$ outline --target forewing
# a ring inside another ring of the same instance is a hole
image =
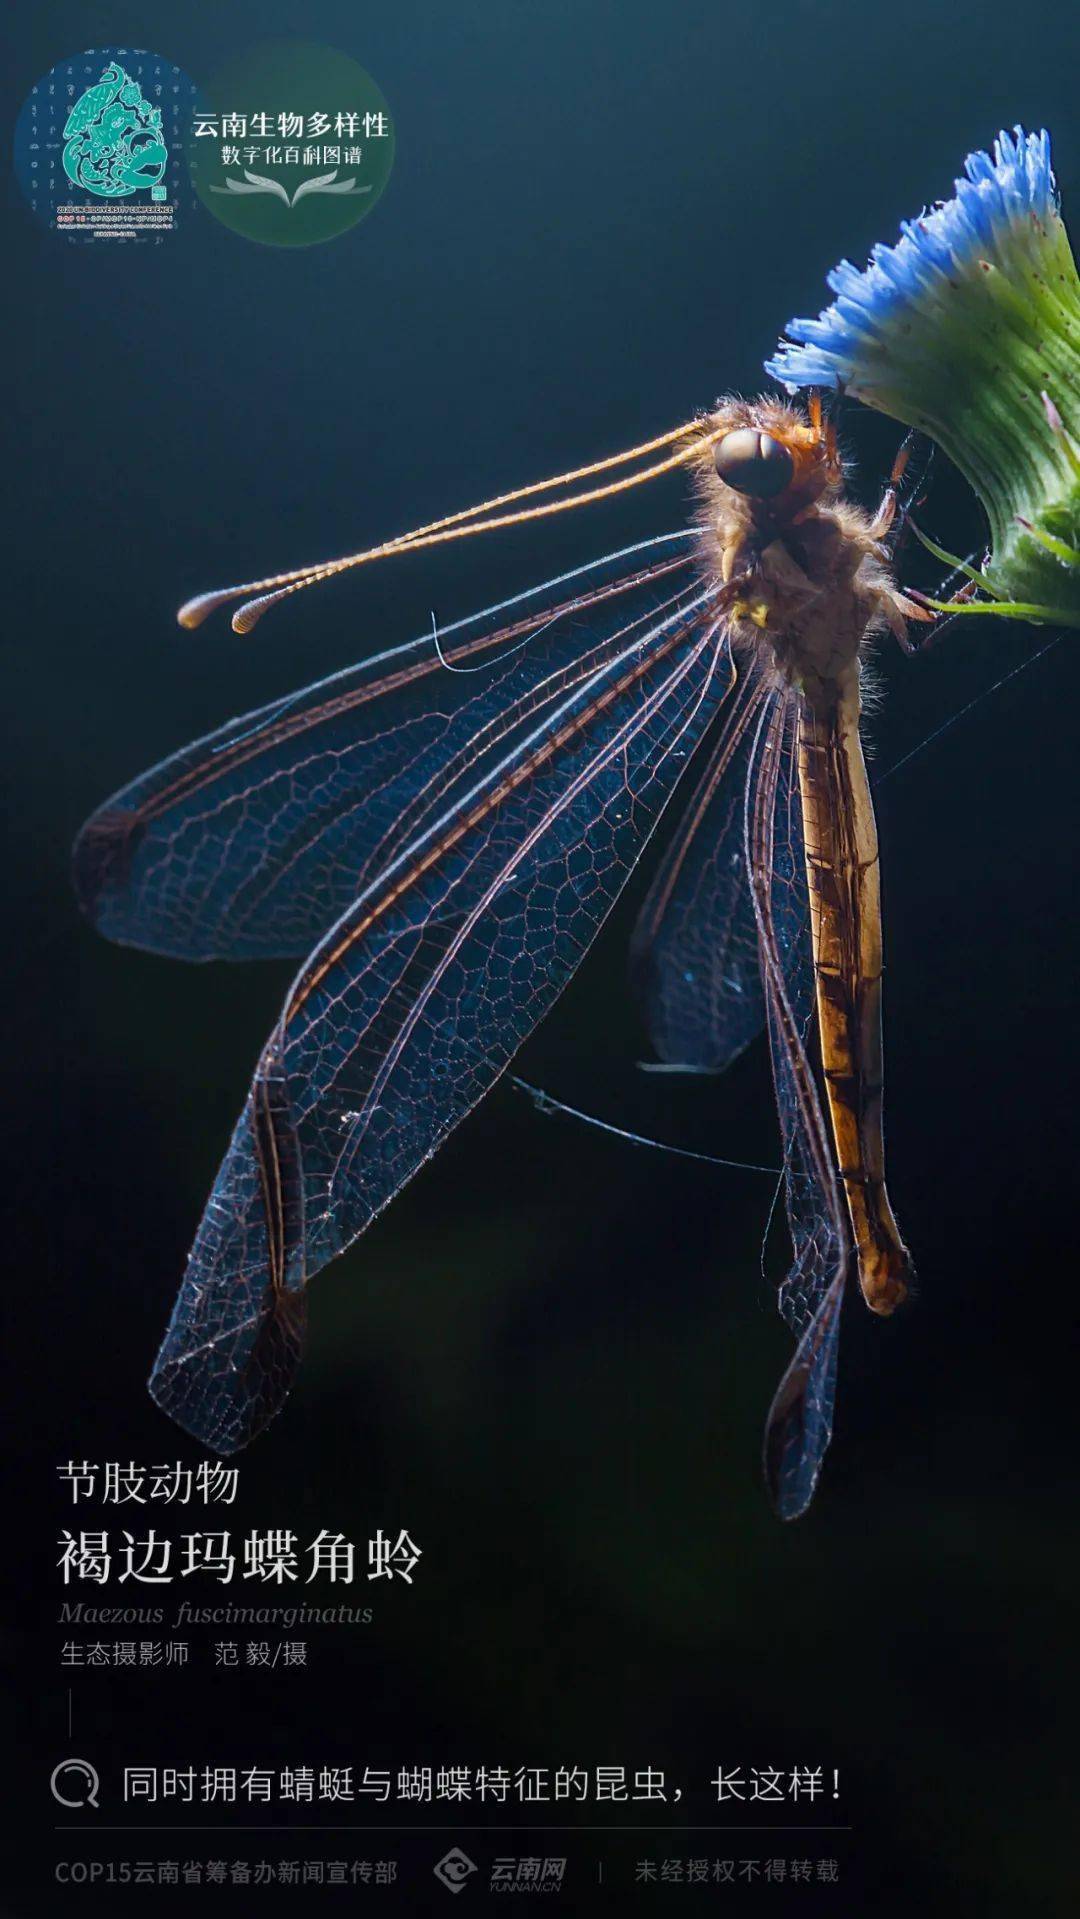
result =
[[[692,798],[684,811],[639,915],[631,949],[631,976],[643,1003],[650,1036],[659,1058],[668,1065],[720,1073],[764,1027],[765,1009],[758,955],[758,932],[746,858],[745,791],[756,722],[766,691],[761,681],[747,675],[729,700],[722,727]]]
[[[625,634],[689,584],[686,535],[645,542],[445,629],[439,652],[430,634],[239,719],[166,760],[112,797],[87,821],[75,845],[75,884],[81,905],[98,930],[113,940],[187,959],[302,956],[353,903],[365,884],[441,808],[447,781],[497,756],[503,741],[547,703],[580,682],[625,643]]]
[[[795,695],[785,689],[774,694],[757,722],[746,794],[746,852],[752,879],[775,1089],[784,1148],[784,1193],[794,1261],[780,1289],[779,1308],[799,1341],[769,1410],[764,1443],[764,1465],[770,1493],[780,1517],[797,1518],[809,1505],[831,1436],[841,1310],[849,1264],[848,1236],[833,1161],[832,1147],[808,1056],[814,1015],[814,981],[800,804],[794,760]]]
[[[300,1295],[309,1277],[358,1235],[492,1084],[571,975],[625,881],[679,775],[727,690],[710,589],[608,659],[517,740],[482,779],[453,792],[444,811],[369,886],[323,942],[294,983],[208,1205],[151,1385],[157,1401],[189,1430],[221,1452],[244,1445],[281,1404],[297,1354]]]

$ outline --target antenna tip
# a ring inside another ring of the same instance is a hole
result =
[[[251,632],[269,606],[281,595],[273,593],[255,598],[241,605],[232,616],[231,623],[232,630],[237,634],[243,636]]]
[[[228,592],[212,591],[194,597],[183,604],[178,610],[176,615],[177,623],[186,630],[193,630],[199,627],[213,611],[229,597]]]

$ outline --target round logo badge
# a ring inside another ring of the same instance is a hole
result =
[[[31,91],[16,122],[14,167],[30,207],[51,229],[79,241],[159,240],[174,230],[189,193],[183,145],[196,100],[194,84],[171,62],[145,50],[109,47],[89,50],[58,63]]]
[[[319,44],[288,40],[264,43],[246,51],[202,86],[186,142],[191,178],[200,200],[219,221],[250,240],[281,247],[308,246],[336,238],[367,217],[385,189],[394,159],[394,127],[388,104],[371,76],[349,56]]]

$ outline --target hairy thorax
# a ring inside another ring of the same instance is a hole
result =
[[[782,450],[784,484],[771,498],[750,494],[722,478],[711,459],[697,473],[702,562],[728,589],[730,630],[737,653],[750,654],[804,694],[814,708],[828,709],[857,672],[860,652],[869,637],[886,625],[904,635],[903,613],[911,610],[896,588],[883,540],[892,518],[891,500],[875,519],[843,497],[843,470],[830,428],[779,401],[722,401],[708,418],[708,426],[734,435],[739,445],[755,433]]]

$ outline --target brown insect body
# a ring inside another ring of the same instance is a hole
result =
[[[916,611],[897,591],[883,543],[894,513],[892,491],[875,519],[842,495],[843,469],[830,428],[775,400],[723,401],[707,420],[708,429],[754,427],[786,447],[792,456],[792,481],[777,497],[758,499],[723,483],[710,459],[698,471],[703,560],[727,585],[735,584],[730,621],[736,648],[768,655],[778,673],[819,710],[831,706],[839,696],[867,641],[886,626],[903,633],[903,616]]]
[[[671,533],[628,549],[663,548],[629,574],[611,573],[622,552],[563,576],[570,593],[554,608],[528,592],[465,622],[449,650],[413,641],[184,749],[107,801],[82,831],[75,858],[83,908],[110,938],[189,959],[306,950],[205,1211],[150,1387],[157,1402],[202,1442],[225,1453],[247,1444],[283,1405],[299,1363],[307,1280],[358,1235],[496,1079],[586,949],[699,743],[712,738],[694,793],[639,919],[661,1059],[694,1068],[724,1065],[765,1021],[785,1145],[784,1192],[794,1256],[779,1303],[798,1340],[765,1423],[765,1472],[778,1513],[792,1519],[808,1507],[831,1434],[841,1302],[856,1271],[868,1305],[887,1314],[904,1298],[912,1269],[884,1189],[881,1094],[881,930],[877,838],[859,731],[867,642],[884,627],[906,644],[906,619],[931,618],[897,591],[887,545],[902,457],[876,516],[845,499],[835,436],[813,398],[806,413],[771,399],[732,401],[625,451],[514,489],[344,557],[196,596],[179,611],[186,629],[234,601],[233,628],[247,634],[270,607],[356,567],[569,512],[683,469],[698,479],[697,549]],[[490,683],[446,682],[426,733],[425,683],[491,666]],[[341,857],[371,799],[376,840]],[[389,824],[381,811],[387,791],[401,802]]]
[[[892,1213],[884,1181],[882,1119],[881,977],[882,961],[878,842],[860,735],[861,678],[867,643],[886,626],[906,640],[905,618],[920,613],[896,588],[884,543],[896,509],[892,486],[874,518],[842,496],[843,471],[833,433],[813,404],[808,418],[780,402],[723,401],[707,423],[738,434],[741,449],[747,427],[776,441],[791,454],[790,479],[781,492],[761,499],[721,479],[711,461],[699,468],[702,559],[729,589],[733,649],[791,686],[797,699],[796,761],[808,884],[820,1061],[836,1159],[863,1297],[874,1312],[889,1314],[906,1297],[913,1267]],[[724,438],[717,443],[716,466],[723,468]]]

